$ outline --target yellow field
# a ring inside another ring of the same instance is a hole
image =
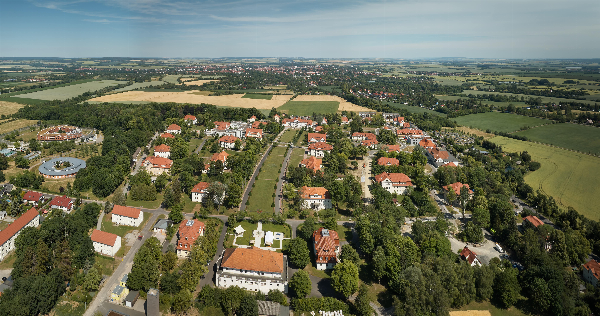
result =
[[[334,101],[339,102],[338,112],[344,111],[363,112],[376,112],[370,109],[353,104],[337,96],[325,95],[298,95],[293,101]]]
[[[451,311],[449,312],[450,316],[491,316],[491,313],[487,310],[468,310],[466,311]]]
[[[12,102],[0,101],[0,115],[10,115],[15,113],[21,108],[25,106],[26,105]]]
[[[271,100],[243,98],[244,94],[240,94],[217,96],[206,96],[204,91],[193,90],[182,92],[156,92],[134,91],[129,91],[122,93],[97,97],[88,101],[107,102],[117,102],[138,101],[155,102],[159,103],[163,102],[186,103],[197,104],[206,103],[221,106],[245,108],[268,109],[279,107],[287,102],[292,97],[288,95],[274,95]]]
[[[197,85],[199,86],[204,84],[205,83],[217,81],[219,80],[185,80],[186,81],[182,84],[189,85]],[[188,78],[185,78],[181,80],[188,79]],[[196,79],[194,78],[189,78],[191,79]]]
[[[24,120],[18,120],[0,125],[0,134],[2,134],[10,132],[14,130],[33,125],[38,121],[32,120],[26,120],[22,119]]]

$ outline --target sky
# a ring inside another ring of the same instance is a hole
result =
[[[433,0],[367,1],[341,0],[298,1],[276,0],[198,0],[0,0],[0,57],[163,57],[167,58],[266,57],[341,58],[404,58],[409,59],[447,57],[488,58],[600,58],[600,0]]]

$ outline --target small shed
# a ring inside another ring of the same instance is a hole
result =
[[[236,237],[241,237],[245,231],[245,229],[240,225],[239,225],[234,229],[235,231]]]
[[[126,307],[130,307],[130,308],[134,306],[139,296],[139,291],[130,291],[128,295],[127,295],[125,299],[125,303]]]
[[[271,231],[267,231],[265,235],[265,245],[270,246],[273,244],[273,232]]]

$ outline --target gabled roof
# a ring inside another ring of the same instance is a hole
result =
[[[90,237],[93,242],[96,242],[111,246],[114,246],[116,241],[119,236],[118,235],[94,229],[91,236]]]
[[[473,261],[476,259],[477,255],[476,253],[472,251],[466,246],[465,246],[462,251],[461,250],[460,256],[468,262],[470,263],[468,264],[473,264]]]
[[[598,280],[600,280],[600,264],[596,261],[593,259],[584,264],[583,267],[587,270]]]
[[[400,152],[400,145],[384,145],[384,147],[387,147],[387,151],[390,152]]]
[[[473,192],[470,188],[468,184],[463,184],[460,182],[456,182],[445,186],[442,187],[447,191],[450,191],[448,190],[453,189],[456,194],[456,195],[460,195],[460,191],[463,186],[469,189],[469,193],[471,193]]]
[[[308,147],[309,150],[332,150],[333,148],[333,146],[329,144],[321,142],[317,142],[315,143],[311,143]]]
[[[336,231],[326,229],[322,227],[317,230],[313,232],[313,245],[316,252],[316,263],[335,263],[337,262],[335,250],[339,245],[339,237]]]
[[[169,146],[165,144],[160,144],[162,145],[155,146],[154,151],[155,152],[170,152],[170,146]]]
[[[313,139],[317,142],[325,142],[326,140],[326,134],[316,133],[308,133],[307,140],[308,138],[308,142],[311,142],[312,138]]]
[[[221,137],[219,140],[219,142],[228,143],[235,143],[235,141],[239,139],[239,138],[229,135],[228,135]]]
[[[199,237],[201,231],[204,231],[205,227],[204,223],[198,220],[184,220],[180,224],[178,231],[178,236],[177,249],[191,251],[192,246],[197,238]]]
[[[168,130],[173,130],[178,131],[176,130],[181,130],[181,127],[179,125],[175,124],[172,124],[168,126],[167,129]]]
[[[444,150],[440,150],[439,148],[428,148],[427,150],[434,158],[435,159],[439,159],[446,160],[449,158],[449,154],[448,152]]]
[[[395,158],[380,157],[377,162],[379,166],[380,165],[383,166],[389,165],[393,165],[398,166],[399,164],[399,160]]]
[[[389,173],[385,172],[375,176],[376,182],[380,183],[385,180],[388,179],[395,185],[393,186],[412,186],[412,183],[410,178],[406,175],[402,173]]]
[[[30,191],[29,191],[23,196],[23,200],[30,201],[34,201],[36,202],[40,200],[43,196],[43,194],[38,192]]]
[[[216,122],[213,122],[215,126],[215,129],[222,130],[223,130],[227,129],[230,125],[230,123],[228,122],[214,121]]]
[[[158,168],[170,169],[172,165],[173,161],[170,159],[162,157],[152,156],[148,156],[144,161],[145,164],[147,162],[153,165],[151,167]]]
[[[224,163],[229,155],[227,152],[223,151],[222,152],[213,154],[211,157],[211,161],[220,161]]]
[[[323,130],[323,127],[321,126],[316,126],[315,129],[315,131],[319,132]]]
[[[300,196],[303,199],[331,199],[331,196],[329,192],[326,188],[322,187],[310,187],[304,186],[299,190]],[[319,197],[314,197],[314,195],[321,196]]]
[[[284,269],[284,265],[283,254],[272,251],[259,249],[255,247],[249,248],[229,248],[224,251],[221,267],[242,270],[278,273],[283,273]]]
[[[50,203],[49,206],[55,206],[59,207],[70,208],[72,205],[72,200],[65,195],[61,196],[58,196],[53,199]]]
[[[254,122],[253,122],[251,127],[254,128],[258,128],[262,125],[266,125],[269,123],[265,121],[256,121]]]
[[[246,137],[254,137],[249,135],[259,135],[257,136],[262,137],[263,133],[263,130],[261,129],[251,128],[247,128],[246,131]]]
[[[165,138],[175,138],[172,134],[168,133],[164,133],[160,135],[160,137]]]
[[[191,191],[193,193],[206,193],[205,190],[209,187],[209,183],[207,182],[199,182],[199,183],[195,185]]]
[[[191,115],[186,115],[184,118],[185,121],[190,120],[192,121],[197,119],[195,116]]]
[[[310,169],[314,171],[320,170],[321,168],[321,166],[322,160],[314,157],[315,156],[310,156],[309,158],[303,159],[300,163],[300,165],[306,167],[304,168]]]
[[[12,223],[7,227],[4,230],[0,231],[0,245],[2,245],[22,229],[26,225],[30,222],[37,216],[39,215],[38,211],[34,208],[31,208]]]
[[[397,133],[397,135],[423,135],[423,131],[418,129],[414,129],[404,128],[406,129],[401,129],[396,131]]]
[[[435,148],[436,146],[436,145],[432,140],[428,138],[424,138],[419,142],[419,146],[423,147],[424,148]]]
[[[538,227],[544,225],[544,224],[540,219],[533,215],[530,215],[523,218],[523,221],[528,221],[536,227]]]
[[[129,207],[118,205],[114,205],[112,212],[113,214],[131,218],[138,219],[142,213],[140,209]]]
[[[378,141],[375,139],[366,139],[361,142],[361,145],[367,147],[378,144]]]
[[[441,166],[442,167],[458,167],[458,163],[456,162],[450,162],[448,163],[447,163]]]

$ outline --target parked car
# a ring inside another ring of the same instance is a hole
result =
[[[504,251],[501,246],[497,243],[495,243],[494,250],[495,248],[498,252],[503,253],[504,253]]]
[[[143,239],[143,235],[139,235],[138,238],[138,240],[142,240]]]

